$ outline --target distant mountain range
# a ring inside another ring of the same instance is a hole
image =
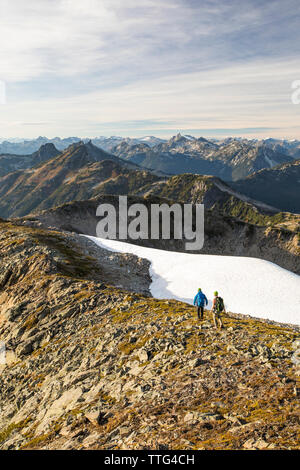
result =
[[[292,141],[272,139],[258,140],[250,140],[238,138],[229,138],[221,140],[209,140],[202,137],[198,138],[188,135],[178,134],[167,141],[153,136],[147,136],[140,138],[125,138],[116,136],[108,137],[98,137],[91,140],[93,144],[109,153],[153,171],[169,175],[187,173],[213,175],[221,178],[226,181],[235,181],[246,177],[262,169],[269,168],[292,160],[300,155],[300,141]],[[15,141],[9,142],[4,140],[0,144],[0,176],[15,169],[30,168],[31,155],[39,150],[41,146],[48,144],[54,145],[58,151],[63,151],[71,145],[81,141],[87,144],[91,139],[81,139],[77,137],[71,137],[62,139],[58,137],[51,139],[42,136],[33,140]],[[14,158],[10,159],[7,154],[13,154]],[[23,160],[17,158],[18,155],[22,156]],[[30,158],[24,158],[27,154]]]
[[[148,146],[153,146],[164,141],[165,140],[152,136],[147,136],[139,139],[135,138],[125,138],[116,136],[108,137],[97,137],[93,139],[76,137],[61,138],[57,137],[50,139],[41,136],[37,138],[30,140],[19,139],[5,140],[0,140],[0,154],[5,154],[26,155],[31,154],[39,149],[43,145],[49,143],[53,144],[60,151],[64,150],[72,144],[82,141],[86,143],[91,140],[93,144],[109,152],[122,141],[130,142],[133,144],[140,143],[147,143]]]
[[[178,174],[185,173],[204,174],[217,176],[227,181],[238,180],[264,168],[269,168],[294,159],[291,155],[285,154],[274,150],[262,141],[256,142],[234,139],[228,139],[219,143],[210,141],[203,138],[195,138],[191,136],[183,136],[179,134],[166,142],[160,143],[151,147],[144,143],[133,143],[129,141],[122,141],[117,146],[112,148],[112,153],[124,159],[131,161],[151,170],[160,171],[169,174]]]
[[[23,216],[35,211],[47,209],[68,202],[96,197],[100,194],[132,194],[142,196],[149,195],[183,202],[204,203],[208,208],[217,207],[225,214],[242,218],[244,220],[265,222],[256,212],[270,214],[281,211],[300,212],[299,195],[300,168],[299,161],[276,151],[269,147],[270,142],[246,141],[242,139],[227,139],[221,142],[213,142],[206,139],[178,135],[167,141],[156,143],[152,140],[151,147],[146,143],[123,140],[113,147],[112,153],[104,150],[89,141],[79,141],[71,144],[64,151],[59,151],[52,142],[44,144],[37,151],[27,155],[0,154],[0,217]],[[116,144],[116,138],[111,138],[110,145]],[[176,170],[174,176],[170,170]]]
[[[37,151],[43,145],[51,143],[60,151],[65,150],[69,146],[74,143],[78,142],[82,139],[75,137],[71,137],[62,139],[58,137],[51,139],[44,137],[39,137],[33,140],[13,141],[7,141],[5,140],[0,143],[0,154],[28,155],[33,153]]]
[[[188,172],[199,174],[209,174],[218,176],[228,181],[244,178],[250,174],[265,168],[269,168],[293,159],[300,158],[300,141],[294,140],[282,140],[269,138],[264,140],[235,138],[217,139],[208,139],[179,134],[167,140],[152,136],[147,136],[139,138],[126,138],[117,136],[107,137],[102,136],[91,139],[94,145],[110,153],[148,168],[170,174],[178,174]],[[37,139],[29,140],[14,139],[10,141],[0,141],[0,154],[29,155],[39,150],[40,146],[51,143],[61,152],[74,143],[90,141],[88,138],[73,137],[48,139],[47,137],[38,137]]]
[[[93,144],[109,153],[153,171],[171,175],[185,173],[214,175],[228,181],[235,181],[265,168],[271,168],[275,166],[292,160],[300,156],[300,141],[282,141],[274,139],[258,140],[251,140],[235,138],[228,138],[219,141],[179,134],[167,140],[151,136],[140,138],[125,138],[116,136],[108,137],[98,137],[91,140]],[[26,168],[30,167],[30,158],[21,160],[15,156],[19,156],[31,155],[39,150],[41,146],[48,144],[54,145],[58,151],[63,151],[71,145],[80,141],[87,143],[91,139],[81,139],[77,137],[47,139],[46,137],[40,137],[36,139],[21,142],[17,141],[9,142],[4,140],[0,145],[0,156],[2,153],[2,160],[9,161],[8,153],[16,157],[11,160],[11,165],[7,163],[5,173],[13,169]],[[0,160],[0,167],[3,171],[3,165]]]
[[[0,217],[24,216],[30,213],[47,209],[75,200],[83,200],[92,198],[100,195],[133,195],[144,197],[152,196],[175,201],[197,203],[204,203],[207,208],[218,208],[222,213],[257,223],[264,223],[264,214],[272,215],[278,211],[279,204],[266,203],[266,196],[262,190],[257,198],[257,193],[252,193],[233,183],[229,185],[217,177],[211,176],[188,174],[176,175],[172,177],[160,175],[140,167],[131,161],[123,159],[104,151],[90,142],[85,143],[81,141],[71,145],[64,152],[58,152],[53,144],[47,144],[41,147],[40,151],[31,155],[30,162],[36,165],[28,168],[29,158],[23,158],[26,164],[20,169],[8,173],[0,178]],[[298,183],[296,179],[289,182],[289,188],[290,194],[298,190]],[[295,165],[285,164],[283,168],[296,167],[296,160]],[[211,146],[204,142],[195,145]],[[281,204],[279,208],[286,211],[286,207]],[[247,179],[240,184],[249,184]],[[281,176],[277,169],[277,180]],[[13,158],[22,160],[21,156]],[[298,199],[295,193],[294,200]]]

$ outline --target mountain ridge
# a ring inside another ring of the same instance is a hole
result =
[[[43,209],[67,200],[79,199],[93,196],[94,186],[100,183],[104,178],[130,169],[139,170],[137,165],[124,161],[113,155],[109,154],[90,143],[79,142],[71,145],[68,149],[55,157],[32,168],[25,170],[19,170],[0,177],[0,212],[4,218],[11,215],[24,215],[38,208]],[[80,190],[77,182],[81,183]]]
[[[0,154],[0,176],[5,176],[5,175],[14,171],[25,169],[29,169],[35,166],[59,155],[60,153],[52,143],[47,143],[42,145],[39,149],[31,154],[24,155]]]

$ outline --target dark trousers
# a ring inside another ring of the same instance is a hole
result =
[[[204,311],[204,307],[202,306],[198,306],[197,309],[198,319],[203,319]],[[200,315],[201,312],[201,317]]]

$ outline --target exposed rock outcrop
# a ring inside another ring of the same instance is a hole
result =
[[[225,329],[218,331],[213,328],[210,312],[205,312],[205,322],[198,324],[193,307],[180,302],[153,299],[148,293],[149,278],[147,262],[133,257],[100,251],[92,252],[88,241],[79,236],[37,228],[20,226],[0,221],[0,340],[6,344],[6,362],[0,373],[0,449],[250,449],[297,449],[299,368],[292,360],[299,336],[299,329],[230,314],[224,316]]]

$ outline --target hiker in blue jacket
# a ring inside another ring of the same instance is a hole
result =
[[[208,304],[208,302],[207,298],[200,288],[199,288],[197,293],[194,299],[194,305],[198,307],[197,308],[198,319],[201,320],[203,319],[204,311],[204,306]],[[201,315],[200,317],[200,313],[201,311]]]

